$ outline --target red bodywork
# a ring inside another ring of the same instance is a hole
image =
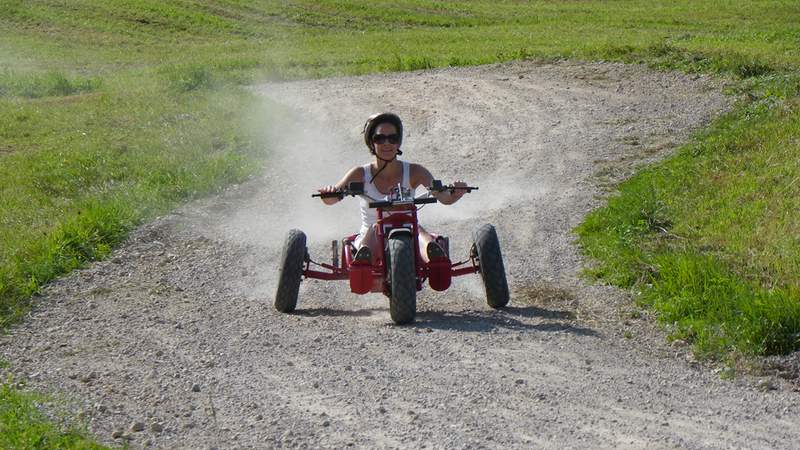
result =
[[[353,263],[352,247],[350,243],[354,241],[357,235],[352,235],[344,238],[341,248],[341,265],[320,263],[308,259],[303,272],[305,277],[327,280],[349,280],[351,291],[358,294],[365,294],[369,292],[382,292],[388,295],[387,270],[385,254],[386,242],[389,233],[400,228],[410,230],[415,258],[417,291],[421,290],[426,278],[433,290],[442,291],[450,287],[451,277],[475,273],[480,270],[477,260],[471,255],[470,259],[453,264],[449,258],[445,258],[427,263],[419,255],[417,211],[416,205],[410,203],[393,206],[391,210],[385,212],[383,208],[377,208],[377,248],[372,250],[374,264],[360,261]],[[312,269],[312,264],[327,270],[325,271]]]

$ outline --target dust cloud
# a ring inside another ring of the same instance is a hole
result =
[[[302,230],[307,236],[309,245],[327,243],[357,232],[360,226],[359,203],[357,198],[348,197],[333,206],[324,205],[319,199],[310,197],[320,187],[338,182],[350,168],[370,162],[371,156],[364,145],[361,131],[365,118],[382,107],[362,107],[332,115],[335,105],[304,101],[303,97],[292,95],[287,104],[278,103],[286,97],[273,99],[267,91],[263,118],[250,118],[264,124],[263,143],[269,153],[262,176],[249,189],[250,198],[237,202],[239,207],[231,210],[223,226],[228,239],[265,248],[279,247],[287,232],[293,228]],[[536,193],[529,185],[513,180],[513,175],[498,171],[475,178],[462,177],[443,169],[441,155],[430,155],[425,151],[430,135],[415,132],[414,111],[394,110],[406,120],[407,137],[402,158],[408,161],[421,163],[446,184],[461,179],[480,189],[466,195],[455,205],[428,204],[419,211],[422,225],[435,226],[452,222],[479,219],[487,210],[510,207],[518,200]],[[417,188],[417,196],[424,192],[424,188]],[[285,88],[291,83],[272,85]]]
[[[346,131],[335,129],[323,120],[287,108],[265,99],[272,112],[261,120],[265,127],[263,144],[269,154],[262,173],[258,179],[254,181],[245,194],[251,197],[244,199],[237,199],[238,207],[231,210],[228,220],[223,224],[227,237],[232,240],[262,247],[278,247],[289,230],[293,228],[302,230],[310,241],[327,241],[340,238],[347,232],[357,232],[360,222],[357,202],[350,198],[334,206],[326,206],[319,199],[310,197],[322,186],[336,183],[353,164],[348,159],[340,156],[355,144],[347,139]],[[279,116],[274,113],[275,109],[281,110]]]
[[[259,255],[252,265],[265,269],[258,272],[260,280],[249,294],[258,297],[272,297],[277,281],[277,258],[289,229],[300,229],[306,234],[310,256],[316,261],[328,261],[330,242],[357,232],[360,227],[359,203],[357,198],[347,197],[339,203],[329,206],[310,196],[320,187],[338,182],[352,167],[370,162],[372,158],[364,144],[361,132],[364,122],[371,113],[391,108],[367,102],[343,106],[337,111],[337,98],[308,100],[303,94],[302,83],[275,83],[264,90],[264,116],[252,118],[264,125],[263,144],[269,153],[262,175],[243,193],[244,197],[233,200],[227,218],[218,225],[229,240],[254,248]],[[474,170],[474,161],[459,156],[459,152],[481,152],[480,148],[496,146],[495,137],[455,143],[447,141],[447,118],[438,123],[423,120],[416,108],[392,108],[404,120],[406,132],[401,159],[422,164],[446,184],[461,180],[478,187],[453,205],[427,204],[419,209],[419,222],[430,231],[449,236],[451,253],[456,262],[468,259],[472,231],[484,223],[493,223],[492,211],[511,210],[548,194],[543,184],[520,175],[519,170],[505,165],[486,171]],[[478,299],[484,295],[479,276],[456,278],[451,289]],[[459,147],[452,158],[446,156],[450,146]],[[449,163],[455,160],[466,163],[461,169]],[[333,289],[344,288],[345,284],[327,284]],[[420,187],[415,194],[422,195],[425,189]],[[446,150],[430,151],[431,146]]]

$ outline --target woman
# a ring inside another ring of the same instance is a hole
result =
[[[387,112],[373,115],[367,119],[363,130],[365,142],[375,159],[370,163],[352,168],[338,183],[320,188],[319,193],[331,193],[344,188],[351,182],[364,182],[364,194],[375,199],[386,198],[390,191],[399,184],[412,192],[419,186],[430,187],[434,178],[426,168],[420,165],[398,160],[397,156],[402,154],[400,148],[403,137],[403,127],[401,119],[395,114]],[[367,200],[360,198],[361,206],[362,226],[354,244],[359,248],[354,259],[371,261],[371,248],[375,248],[377,211],[373,208],[369,208]],[[431,234],[419,225],[419,239],[420,253],[426,261],[446,256]],[[448,205],[456,202],[465,194],[463,188],[450,191],[432,193],[439,202]],[[331,205],[341,200],[336,197],[321,198],[325,204]],[[458,180],[453,186],[466,187],[466,183]]]

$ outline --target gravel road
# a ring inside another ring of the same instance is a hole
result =
[[[196,202],[140,228],[112,257],[50,284],[28,319],[0,341],[0,354],[11,364],[5,371],[36,390],[51,393],[59,407],[78,413],[101,442],[138,448],[391,447],[417,448],[644,447],[653,448],[796,447],[800,441],[797,384],[781,377],[728,379],[717,369],[694,361],[686,346],[670,344],[646,312],[639,312],[626,292],[580,280],[583,261],[570,232],[616,183],[641,165],[662,157],[733,103],[721,93],[723,82],[702,76],[654,72],[642,67],[603,63],[524,63],[272,84],[255,87],[276,118],[268,131],[272,155],[262,175],[217,197]],[[418,319],[412,326],[393,326],[384,296],[350,294],[345,283],[304,281],[296,315],[279,314],[272,306],[280,245],[287,230],[296,226],[308,233],[312,257],[327,260],[329,241],[358,229],[357,201],[353,199],[329,208],[309,196],[317,186],[334,182],[350,167],[369,160],[359,132],[366,116],[379,110],[397,111],[406,121],[405,159],[421,163],[446,182],[459,178],[481,187],[453,206],[429,205],[420,213],[423,225],[450,236],[454,255],[466,254],[471,230],[488,221],[498,228],[512,294],[510,307],[497,311],[487,308],[477,276],[461,277],[444,294],[425,289],[418,296]]]

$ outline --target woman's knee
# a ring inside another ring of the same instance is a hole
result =
[[[374,247],[376,243],[377,229],[377,224],[374,224],[369,227],[365,233],[362,241],[362,245],[366,245],[372,247]]]

